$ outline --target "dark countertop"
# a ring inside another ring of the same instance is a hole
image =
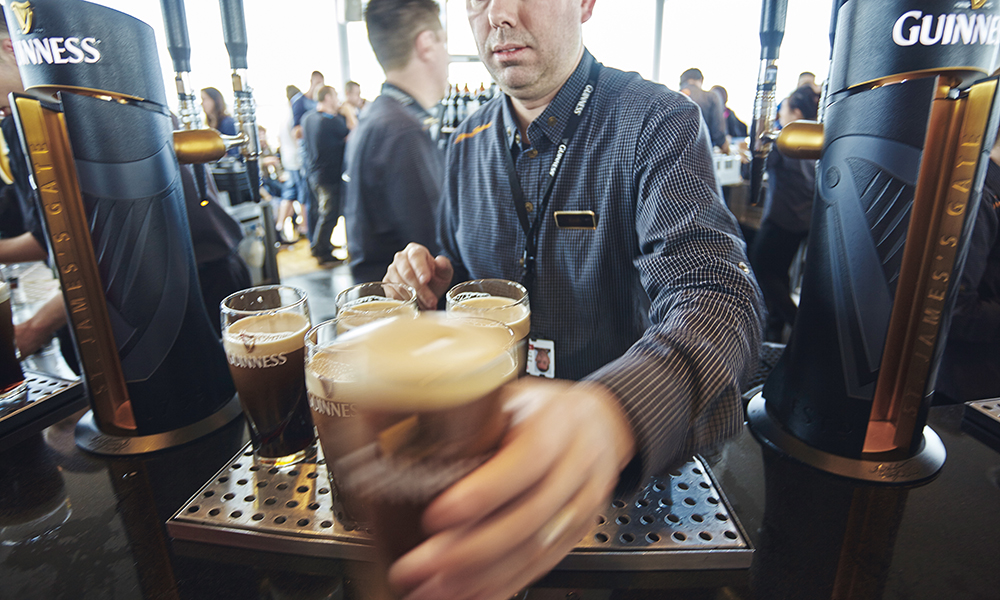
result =
[[[762,449],[747,431],[707,459],[757,550],[750,571],[717,572],[591,573],[555,572],[543,580],[541,585],[556,588],[597,588],[579,593],[578,598],[779,598],[994,599],[1000,597],[1000,453],[962,429],[963,406],[932,408],[930,422],[947,447],[948,459],[939,476],[929,484],[911,489],[863,486],[798,465]],[[141,458],[111,459],[93,456],[75,448],[72,421],[65,421],[0,454],[0,599],[99,598],[367,598],[364,569],[355,564],[170,540],[164,522],[247,442],[241,420],[191,445]]]

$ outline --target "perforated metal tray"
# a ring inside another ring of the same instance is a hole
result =
[[[966,403],[964,418],[997,438],[996,442],[1000,443],[1000,397],[986,400],[970,402]]]
[[[310,461],[280,469],[256,465],[248,445],[170,518],[166,524],[169,534],[177,539],[260,550],[330,558],[370,561],[375,558],[370,531],[358,529],[338,521],[333,514],[332,493],[321,452]],[[753,550],[740,523],[702,460],[696,457],[667,476],[651,480],[645,488],[630,498],[615,500],[599,518],[593,529],[556,569],[624,571],[741,569],[749,567]]]
[[[82,383],[78,380],[67,380],[48,374],[25,369],[24,373],[28,386],[28,393],[21,401],[13,402],[0,408],[0,450],[11,446],[57,421],[87,406],[87,402]]]

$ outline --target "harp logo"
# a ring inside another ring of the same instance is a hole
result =
[[[972,0],[971,3],[971,8],[975,10],[982,8],[986,3],[987,0]]]
[[[33,10],[29,2],[10,2],[11,9],[14,14],[20,28],[22,34],[29,34],[33,25]]]

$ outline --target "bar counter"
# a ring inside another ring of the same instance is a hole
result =
[[[997,441],[963,429],[963,406],[932,408],[930,423],[947,447],[948,459],[936,480],[911,489],[856,484],[802,466],[761,447],[747,430],[706,459],[756,548],[751,569],[723,571],[611,572],[553,571],[526,594],[528,598],[626,599],[655,598],[779,598],[994,599],[1000,597],[1000,455]],[[244,446],[247,440],[242,419],[185,447],[140,458],[108,459],[83,452],[74,445],[72,417],[0,454],[0,599],[262,598],[368,598],[370,568],[362,563],[285,555],[171,540],[163,523]]]

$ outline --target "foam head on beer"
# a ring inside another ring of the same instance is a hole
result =
[[[354,376],[339,387],[338,393],[344,401],[356,403],[362,408],[411,411],[440,410],[474,400],[494,390],[515,375],[514,358],[511,351],[514,339],[512,330],[501,323],[484,319],[445,316],[440,314],[427,314],[414,318],[388,318],[352,330],[340,338],[340,342],[349,346],[350,351],[343,353]]]
[[[526,303],[508,297],[492,295],[484,292],[463,292],[455,296],[452,311],[467,312],[490,318],[504,323],[514,331],[515,338],[519,340],[527,336],[530,329],[530,309]]]
[[[244,368],[266,368],[278,366],[284,363],[288,354],[302,348],[304,336],[309,327],[309,319],[303,315],[295,313],[278,313],[245,317],[231,324],[226,330],[224,336],[224,344],[227,356],[232,365]]]

